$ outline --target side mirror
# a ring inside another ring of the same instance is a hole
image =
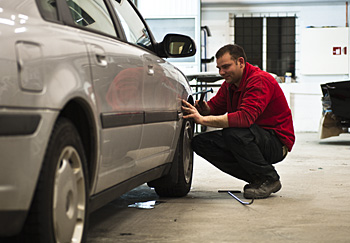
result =
[[[195,55],[196,51],[196,46],[194,41],[189,37],[184,35],[176,34],[167,34],[164,38],[162,42],[160,43],[159,44],[161,48],[161,53],[166,55],[162,55],[162,57],[170,57],[172,58],[187,57]]]

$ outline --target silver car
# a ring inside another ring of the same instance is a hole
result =
[[[161,196],[185,196],[191,188],[193,161],[193,153],[190,147],[190,141],[193,135],[193,122],[182,118],[181,100],[185,99],[193,104],[190,87],[187,79],[179,70],[163,59],[169,57],[186,57],[194,55],[196,51],[195,44],[191,38],[177,34],[167,34],[161,43],[156,43],[147,25],[130,0],[0,0],[0,36],[1,40],[0,75],[0,237],[16,236],[29,242],[84,242],[89,213],[128,191],[146,182]]]

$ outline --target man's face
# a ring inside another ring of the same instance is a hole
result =
[[[236,60],[232,60],[231,56],[229,53],[225,53],[223,56],[217,59],[217,68],[219,69],[219,73],[225,80],[228,84],[233,84],[238,87],[242,78],[243,72],[245,66],[244,61],[245,60],[241,57]]]

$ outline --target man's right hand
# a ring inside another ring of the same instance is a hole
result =
[[[209,115],[210,113],[210,108],[206,101],[202,101],[196,100],[194,107],[195,105],[195,107],[201,115]]]
[[[183,106],[182,104],[182,109],[184,114],[183,118],[186,119],[193,119],[195,123],[200,124],[206,126],[221,128],[224,128],[229,127],[228,118],[227,114],[215,116],[207,115],[201,115],[196,107],[191,105],[191,104],[184,100],[182,100]],[[202,105],[199,107],[205,110],[205,112],[210,112],[210,108],[209,108],[208,104],[203,102],[204,106]],[[196,105],[199,106],[198,102],[196,100]]]

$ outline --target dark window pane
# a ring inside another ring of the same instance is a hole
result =
[[[263,18],[249,17],[248,18],[242,17],[235,17],[235,43],[243,47],[246,53],[247,57],[247,61],[253,65],[260,66],[258,67],[262,68],[262,44]]]
[[[284,76],[286,72],[291,72],[293,77],[295,74],[295,17],[268,17],[267,20],[267,71],[274,73],[280,76]]]

